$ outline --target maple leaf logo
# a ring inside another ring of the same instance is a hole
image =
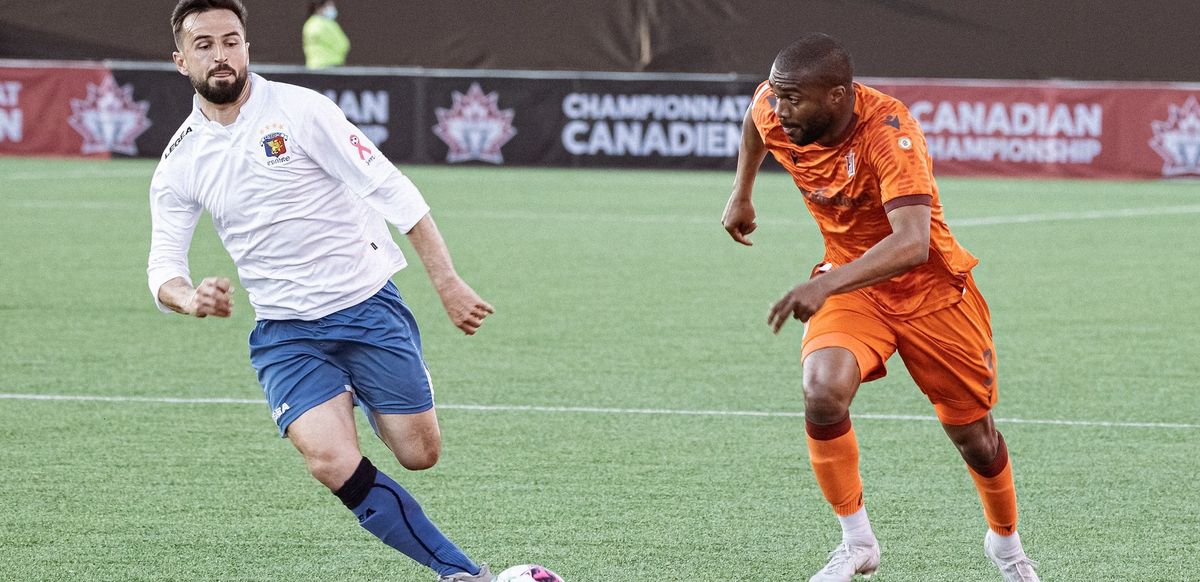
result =
[[[457,91],[452,92],[452,108],[436,108],[435,112],[439,122],[432,130],[449,148],[446,162],[453,163],[476,160],[497,164],[503,164],[501,148],[517,133],[512,124],[514,114],[512,109],[501,110],[498,105],[498,92],[484,93],[478,83],[472,83],[465,94]]]
[[[1147,143],[1164,159],[1163,176],[1175,176],[1191,174],[1200,175],[1200,104],[1193,95],[1187,99],[1183,106],[1169,104],[1169,118],[1165,121],[1151,121],[1154,137]]]
[[[138,154],[135,140],[152,125],[147,115],[149,101],[133,101],[133,84],[118,86],[113,76],[109,74],[99,85],[88,83],[86,99],[71,99],[72,114],[68,121],[69,125],[84,137],[84,142],[81,151],[85,154],[116,152],[132,156]]]

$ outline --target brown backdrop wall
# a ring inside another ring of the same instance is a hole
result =
[[[732,0],[440,0],[432,2],[341,0],[339,19],[353,42],[348,64],[442,68],[687,72],[730,72],[764,76],[776,51],[803,31],[823,31],[842,39],[854,54],[859,75],[910,77],[1198,81],[1200,74],[1195,55],[1200,55],[1200,2],[1185,0],[1130,2],[1126,0],[1013,0],[1005,2],[951,2],[928,0],[824,0],[802,1]],[[106,59],[167,60],[173,48],[168,23],[173,2],[161,0],[52,0],[28,1],[0,0],[0,57],[85,60]],[[244,0],[250,12],[249,32],[253,61],[260,63],[302,63],[299,35],[307,4],[300,0]]]

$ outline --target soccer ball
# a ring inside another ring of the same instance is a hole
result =
[[[531,564],[511,566],[497,575],[496,582],[565,582],[562,578],[555,573],[541,565]]]

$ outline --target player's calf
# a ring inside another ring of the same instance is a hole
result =
[[[483,570],[442,533],[425,514],[418,501],[401,486],[363,457],[350,477],[334,493],[357,518],[361,526],[388,545],[398,550],[417,562],[429,567],[445,580],[469,580],[474,582]]]

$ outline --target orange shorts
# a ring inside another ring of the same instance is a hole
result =
[[[859,291],[832,296],[806,324],[802,348],[802,359],[821,348],[838,347],[851,351],[858,363],[862,382],[866,382],[886,376],[885,363],[893,353],[898,352],[914,381],[931,402],[941,422],[953,425],[968,424],[986,416],[997,400],[996,357],[991,331],[989,310],[972,277],[968,275],[963,300],[952,306],[906,321],[883,315],[865,294]]]

